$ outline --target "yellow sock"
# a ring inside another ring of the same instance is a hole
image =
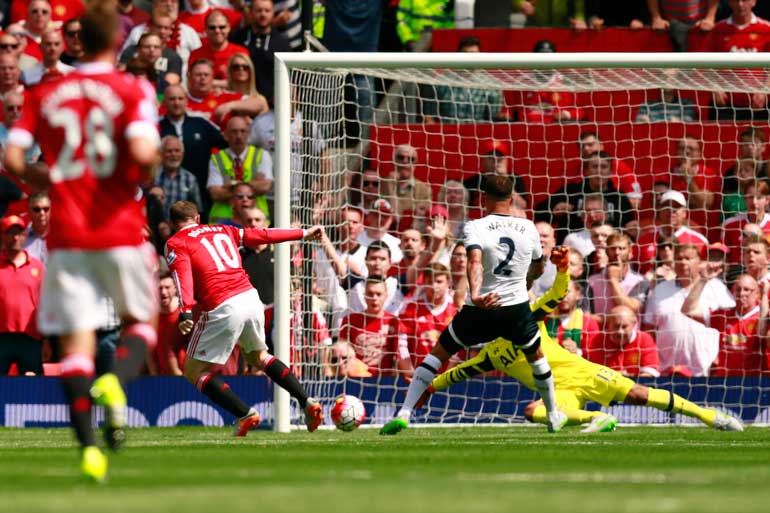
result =
[[[648,397],[647,406],[653,407],[663,411],[670,411],[674,413],[678,413],[698,419],[711,427],[716,417],[716,411],[703,408],[689,401],[678,395],[665,390],[655,389],[650,388]]]
[[[569,407],[559,406],[559,410],[566,414],[569,420],[568,421],[567,426],[578,425],[590,422],[593,417],[601,416],[605,414],[597,411],[588,411]],[[544,424],[547,424],[547,417],[545,405],[538,405],[533,412],[533,422]]]

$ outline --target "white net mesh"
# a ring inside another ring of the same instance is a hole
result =
[[[342,391],[365,401],[370,423],[389,421],[403,400],[410,369],[418,365],[463,301],[465,289],[461,240],[463,223],[483,215],[480,175],[500,172],[514,177],[518,214],[537,220],[545,245],[568,243],[578,255],[570,272],[579,286],[546,322],[549,333],[567,349],[636,378],[676,392],[692,401],[730,411],[748,421],[767,417],[761,391],[769,355],[757,336],[761,292],[768,279],[765,234],[770,232],[770,218],[765,217],[768,191],[766,154],[769,82],[764,71],[745,69],[566,69],[554,70],[488,69],[293,69],[291,218],[304,225],[324,224],[329,241],[297,248],[291,266],[297,293],[292,296],[292,359],[310,393],[328,405]],[[537,395],[501,373],[474,378],[436,394],[413,422],[522,422],[524,407]],[[641,407],[617,406],[611,410],[624,422],[689,422],[693,419]],[[366,248],[380,238],[390,249],[390,269],[368,260]],[[682,306],[699,275],[711,280],[682,313]],[[532,290],[533,299],[547,291],[555,269],[550,268]],[[676,246],[692,261],[692,273],[673,261]],[[748,262],[743,255],[751,244],[765,256]],[[749,289],[750,300],[729,291],[736,282]],[[385,286],[364,282],[371,274],[384,274]],[[370,296],[384,294],[384,314],[373,314],[382,307]],[[452,361],[451,366],[478,353],[476,348]],[[578,393],[591,385],[582,382],[571,385]],[[707,248],[713,243],[724,243],[725,251]],[[438,280],[446,274],[447,295]]]

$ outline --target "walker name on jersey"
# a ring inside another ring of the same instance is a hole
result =
[[[90,80],[84,79],[78,82],[65,82],[61,86],[57,87],[42,101],[41,110],[45,117],[49,118],[59,112],[62,104],[74,100],[87,99],[99,104],[102,109],[112,118],[116,117],[123,111],[124,106],[123,102],[119,96],[115,94],[110,85]]]
[[[510,229],[515,231],[519,233],[525,233],[525,227],[523,226],[514,219],[502,219],[491,222],[487,225],[487,230],[491,232],[497,231],[503,229]]]

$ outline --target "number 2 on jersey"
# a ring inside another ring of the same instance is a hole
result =
[[[515,244],[513,240],[508,237],[501,237],[499,240],[499,244],[503,246],[507,246],[508,252],[506,256],[503,261],[498,264],[493,271],[493,274],[497,275],[510,276],[512,272],[512,270],[506,268],[513,257],[515,250]]]
[[[85,120],[85,145],[83,149],[85,160],[96,177],[103,178],[111,176],[114,170],[116,161],[116,149],[113,140],[114,127],[112,121],[102,108],[94,107],[89,110]],[[51,181],[56,182],[80,178],[84,171],[84,161],[75,158],[75,153],[83,142],[83,132],[81,128],[79,114],[74,110],[67,108],[60,108],[49,117],[48,122],[53,127],[62,127],[65,133],[65,137],[55,165],[51,170]]]
[[[218,271],[224,271],[226,267],[235,268],[240,268],[239,255],[230,237],[222,233],[219,233],[213,236],[213,244],[206,238],[201,239],[201,243],[206,249],[212,258],[216,266]]]

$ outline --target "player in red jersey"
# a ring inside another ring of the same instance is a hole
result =
[[[223,381],[211,372],[213,365],[225,363],[238,342],[245,360],[251,365],[262,370],[275,382],[296,398],[305,412],[305,420],[309,431],[315,431],[322,421],[321,406],[316,399],[308,397],[303,387],[288,367],[268,352],[265,339],[264,306],[243,268],[238,246],[247,247],[302,239],[307,240],[319,240],[324,229],[318,225],[307,230],[295,229],[240,228],[224,225],[199,225],[200,217],[196,204],[186,201],[178,201],[171,206],[169,216],[176,233],[166,242],[166,258],[180,294],[181,309],[179,329],[184,333],[192,332],[184,367],[184,375],[203,394],[236,417],[235,436],[244,436],[260,423],[258,412],[244,403]],[[192,308],[195,303],[202,313],[193,329]]]
[[[596,337],[586,349],[585,359],[618,371],[626,376],[643,377],[660,377],[660,362],[654,339],[646,332],[639,330],[637,317],[633,310],[626,306],[615,306],[607,317],[607,327],[603,335]]]
[[[340,366],[340,372],[344,375],[350,375],[350,363],[348,359],[353,356],[367,366],[367,372],[359,377],[380,376],[393,376],[396,368],[405,375],[409,375],[411,368],[411,361],[405,344],[397,344],[396,334],[398,327],[398,318],[386,310],[387,287],[383,276],[370,274],[365,283],[365,295],[366,309],[362,312],[353,312],[344,318],[339,334],[339,340],[334,349],[337,360],[346,364]]]
[[[41,84],[29,93],[23,114],[11,130],[5,156],[5,167],[37,187],[48,188],[53,210],[48,238],[49,258],[38,315],[40,332],[60,335],[62,351],[62,380],[69,405],[72,425],[83,448],[81,469],[86,477],[101,482],[106,477],[107,461],[95,443],[91,425],[91,399],[107,408],[106,437],[109,447],[117,449],[124,436],[126,398],[121,387],[138,372],[145,359],[146,349],[156,343],[157,291],[154,274],[158,261],[144,243],[143,231],[146,221],[143,202],[137,199],[140,184],[148,180],[160,157],[154,91],[144,80],[116,71],[114,65],[118,44],[118,16],[110,3],[92,3],[81,19],[81,37],[85,54],[83,67],[65,77]],[[107,297],[111,298],[122,321],[121,345],[113,371],[91,383],[94,375],[95,330],[102,324],[100,304]],[[27,165],[23,153],[37,141],[42,146],[43,162]]]
[[[725,220],[721,227],[722,233],[720,240],[729,248],[728,261],[731,265],[740,263],[742,251],[741,247],[744,227],[748,224],[757,224],[762,230],[765,235],[770,235],[770,215],[766,210],[770,200],[770,186],[764,181],[759,181],[746,187],[744,195],[747,210]]]
[[[457,309],[454,305],[450,291],[450,272],[443,264],[433,263],[423,273],[424,284],[415,298],[406,304],[399,316],[399,329],[398,333],[399,343],[405,344],[408,349],[413,367],[423,360],[431,351],[437,342],[442,331],[446,328],[457,313]],[[447,361],[441,368],[440,373],[449,365]]]

